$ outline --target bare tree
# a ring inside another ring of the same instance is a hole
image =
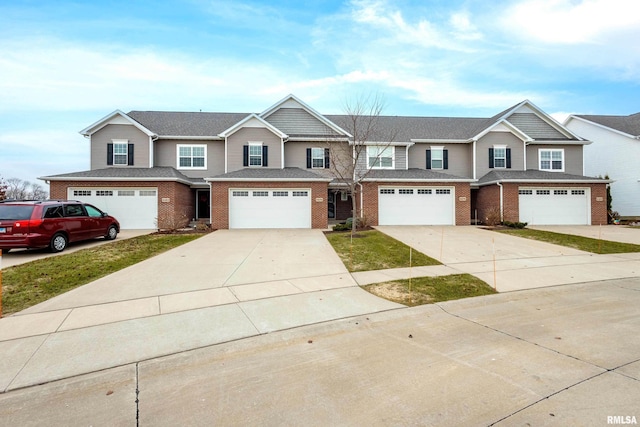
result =
[[[5,198],[9,199],[24,200],[43,200],[48,197],[48,193],[40,184],[34,183],[17,178],[10,178],[6,180]]]
[[[381,114],[385,105],[384,99],[378,94],[360,96],[353,100],[346,101],[343,108],[345,113],[338,125],[351,135],[348,149],[330,149],[331,163],[331,173],[339,182],[347,187],[351,195],[353,216],[351,234],[355,233],[358,225],[358,221],[362,219],[362,213],[358,214],[357,200],[362,188],[362,182],[371,172],[373,168],[381,166],[385,160],[388,149],[397,136],[398,130],[384,123]]]
[[[0,179],[0,201],[6,199],[6,192],[7,186],[3,178],[1,176]]]

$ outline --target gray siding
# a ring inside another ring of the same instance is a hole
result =
[[[403,146],[392,146],[394,153],[394,170],[402,169],[402,170],[406,169],[406,148]],[[357,159],[356,170],[361,171],[366,171],[368,168],[368,164],[367,147],[363,145],[362,150]]]
[[[262,142],[263,146],[268,146],[269,157],[268,160],[268,168],[282,168],[282,143],[281,139],[270,131],[264,128],[246,127],[237,131],[227,138],[227,172],[231,172],[245,168],[243,167],[243,146],[248,144],[248,142]]]
[[[218,175],[224,173],[224,141],[208,141],[186,140],[157,140],[155,144],[154,153],[154,161],[156,166],[165,166],[172,167],[177,169],[186,176],[196,178],[203,178]],[[178,167],[177,152],[177,145],[206,145],[207,161],[207,170],[200,170],[182,169]]]
[[[283,132],[289,135],[336,135],[331,129],[323,123],[304,110],[299,108],[282,108],[269,115],[265,120]]]
[[[347,142],[334,142],[330,143],[322,142],[310,142],[290,141],[285,143],[285,167],[295,167],[313,172],[322,176],[329,178],[338,178],[351,176],[351,168],[347,166],[351,163],[350,147]],[[330,157],[330,169],[307,169],[306,152],[307,148],[330,148],[331,152]]]
[[[518,138],[510,132],[490,132],[476,142],[476,149],[477,179],[494,170],[489,168],[489,149],[496,145],[504,145],[511,150],[511,170],[525,170],[524,165],[524,144],[522,140]]]
[[[134,126],[130,125],[109,124],[92,135],[91,138],[90,169],[100,169],[108,167],[133,167],[123,165],[107,166],[107,144],[112,142],[113,139],[117,139],[128,140],[128,142],[134,144],[134,167],[150,167],[149,160],[149,137]]]
[[[448,150],[448,169],[436,171],[462,177],[472,178],[473,174],[472,165],[472,144],[457,144],[417,143],[409,149],[409,168],[426,169],[426,150],[431,148],[432,146],[443,147]]]
[[[529,136],[535,139],[568,139],[564,135],[551,126],[537,115],[532,113],[515,113],[507,118],[507,120]]]
[[[527,146],[527,169],[539,170],[539,149],[545,148],[552,149],[564,149],[565,173],[576,175],[583,175],[583,145],[569,146],[545,145],[534,145],[536,144]]]
[[[407,169],[407,151],[406,147],[402,146],[396,146],[395,149],[395,169]]]

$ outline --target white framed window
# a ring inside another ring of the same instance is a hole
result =
[[[96,196],[103,197],[109,197],[113,196],[113,191],[111,190],[97,190],[96,192]]]
[[[368,146],[367,149],[368,167],[376,169],[393,169],[394,165],[394,146]]]
[[[308,191],[293,191],[292,194],[295,197],[307,197],[308,195]]]
[[[432,194],[432,189],[418,189],[417,193],[419,194],[428,195]]]
[[[249,166],[263,166],[262,155],[263,151],[261,142],[249,142],[248,147],[249,153]]]
[[[444,147],[431,147],[431,169],[444,169]]]
[[[341,195],[340,200],[343,201],[348,201],[348,192],[344,191],[341,191],[340,194]]]
[[[311,150],[312,162],[312,168],[324,168],[325,166],[325,150],[322,148],[312,148]]]
[[[554,195],[568,195],[568,190],[554,190]]]
[[[140,190],[139,193],[140,196],[147,197],[152,197],[156,196],[156,190]]]
[[[586,194],[585,190],[571,190],[571,195],[584,195]]]
[[[113,165],[128,165],[128,140],[113,140]]]
[[[539,149],[539,170],[562,172],[564,171],[564,149]]]
[[[249,192],[247,191],[233,191],[232,194],[233,197],[247,197],[249,196]]]
[[[178,169],[197,169],[202,170],[206,169],[207,159],[206,161],[207,147],[205,144],[192,145],[177,144]]]
[[[252,195],[255,197],[268,197],[269,193],[268,191],[253,191]]]
[[[414,192],[414,190],[412,189],[399,189],[398,194],[413,194]]]
[[[519,191],[519,195],[533,195],[533,190],[531,189],[520,189]]]
[[[75,197],[82,196],[91,196],[92,192],[91,190],[74,190],[73,192],[73,196]]]
[[[133,190],[118,190],[118,191],[117,195],[121,197],[126,197],[135,196],[135,191]]]
[[[536,195],[550,195],[550,190],[536,190]]]
[[[494,168],[506,168],[506,153],[507,149],[506,146],[494,146],[493,149],[494,164]]]
[[[451,192],[451,190],[449,189],[436,189],[436,194],[444,195],[445,194],[450,194]]]
[[[289,196],[289,192],[287,191],[273,191],[273,196],[276,197],[287,197]]]
[[[380,189],[380,194],[395,194],[395,189],[389,189],[384,188]]]

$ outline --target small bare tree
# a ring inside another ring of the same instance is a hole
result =
[[[7,186],[3,178],[1,176],[0,179],[0,201],[6,199],[6,192]]]
[[[48,193],[40,184],[36,184],[17,178],[10,178],[6,180],[5,198],[9,199],[24,200],[28,199],[35,200],[43,200],[48,197]]]
[[[357,202],[362,186],[362,182],[371,172],[373,168],[380,166],[387,148],[391,146],[397,135],[397,130],[382,123],[381,114],[385,105],[384,99],[378,94],[360,96],[353,100],[345,101],[344,108],[345,114],[337,124],[351,135],[348,149],[330,149],[331,163],[331,173],[339,182],[347,187],[351,195],[353,217],[351,231],[352,235],[356,232],[358,221],[362,221],[362,213],[358,214],[357,209]],[[368,147],[375,147],[375,151],[368,152]]]

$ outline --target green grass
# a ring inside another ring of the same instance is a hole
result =
[[[80,286],[193,240],[202,236],[202,234],[152,234],[117,241],[96,247],[58,256],[43,259],[7,268],[2,271],[2,299],[3,315],[14,313],[22,310]]]
[[[353,239],[353,247],[351,247],[350,232],[340,233],[327,233],[326,237],[347,268],[351,272],[377,270],[394,268],[409,267],[410,255],[410,247],[376,230],[360,231]],[[412,250],[411,261],[412,266],[424,266],[441,264],[437,261],[415,250]]]
[[[404,305],[415,306],[484,295],[493,294],[497,292],[485,282],[469,274],[457,274],[453,275],[434,277],[422,277],[412,279],[410,285],[408,279],[394,281],[363,286],[364,289],[375,295]]]
[[[640,245],[602,240],[585,237],[532,229],[521,229],[517,230],[495,230],[501,233],[517,236],[564,246],[588,252],[599,254],[606,254],[640,252]]]

